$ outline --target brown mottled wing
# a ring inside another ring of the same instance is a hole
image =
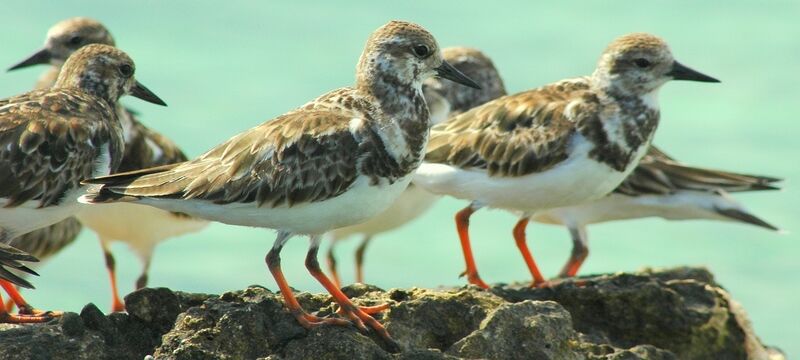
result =
[[[147,170],[93,179],[86,183],[105,184],[93,198],[97,202],[124,196],[143,197],[159,197],[209,200],[221,204],[237,202],[256,202],[261,206],[273,207],[326,200],[343,193],[357,178],[356,168],[360,158],[359,142],[347,128],[352,117],[328,111],[299,111],[284,115],[236,136],[196,159],[173,166],[165,166],[160,170]]]
[[[130,119],[131,127],[129,138],[125,145],[125,152],[118,171],[123,172],[182,162],[188,160],[185,155],[173,141],[155,131],[148,128],[138,121],[135,116],[130,110],[125,109],[121,109],[117,112],[122,116],[126,116]]]
[[[74,241],[82,229],[81,223],[73,216],[52,225],[22,235],[12,239],[9,245],[43,260],[59,252]]]
[[[568,103],[574,109],[570,114],[582,114],[595,113],[591,107],[598,106],[592,101],[583,101],[580,94],[587,88],[581,83],[559,83],[542,88],[500,98],[475,108],[433,128],[425,161],[446,164],[463,168],[486,168],[491,176],[519,176],[543,171],[566,159],[569,141],[576,130],[576,124],[582,120],[564,113]]]
[[[122,150],[114,140],[107,118],[114,116],[110,107],[75,90],[65,89],[35,91],[0,101],[0,199],[5,199],[5,207],[14,207],[30,200],[37,200],[42,207],[58,204],[67,190],[78,187],[81,180],[92,176],[93,161],[100,153],[100,145],[109,142],[113,169],[118,163]]]
[[[33,285],[16,274],[12,273],[9,269],[13,269],[22,272],[34,275],[38,275],[38,274],[24,265],[23,262],[36,262],[40,261],[33,256],[17,249],[4,243],[0,242],[0,279],[8,281],[21,287],[29,288],[33,288]]]
[[[765,176],[741,174],[717,170],[688,166],[680,163],[668,156],[656,147],[652,146],[649,151],[636,168],[614,192],[633,196],[644,195],[660,195],[667,194],[680,190],[710,191],[721,190],[732,192],[763,190],[775,190],[779,188],[771,184],[781,181],[781,179]]]

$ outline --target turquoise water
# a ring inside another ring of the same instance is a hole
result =
[[[616,36],[633,31],[649,31],[667,39],[679,61],[722,80],[723,84],[670,83],[661,91],[662,123],[655,142],[674,156],[688,163],[794,179],[800,178],[797,107],[800,78],[800,1],[752,1],[698,2],[685,0],[666,2],[618,1],[613,3],[565,1],[547,5],[524,1],[463,4],[459,2],[395,2],[378,6],[373,2],[275,4],[228,1],[226,6],[188,1],[152,2],[57,2],[33,1],[5,3],[0,66],[10,66],[41,46],[46,30],[57,21],[76,15],[95,17],[109,26],[118,43],[137,62],[137,78],[169,103],[166,109],[129,98],[125,102],[142,113],[142,121],[178,141],[189,155],[196,155],[234,134],[284,112],[328,90],[352,83],[354,67],[368,33],[390,19],[403,19],[421,23],[437,37],[441,45],[470,45],[484,50],[493,57],[511,93],[591,71],[599,52]],[[797,276],[799,198],[794,182],[787,182],[784,191],[747,194],[739,197],[754,213],[796,234],[780,235],[751,227],[725,223],[643,220],[601,225],[590,228],[592,252],[583,273],[635,270],[647,266],[703,265],[709,267],[749,312],[758,333],[766,343],[778,345],[795,357],[800,356],[798,332],[800,293]],[[155,255],[150,285],[190,291],[217,293],[256,284],[276,288],[262,261],[275,236],[271,231],[214,224],[204,232],[163,243]],[[372,242],[366,267],[367,281],[383,287],[459,285],[463,262],[451,217],[464,203],[445,199],[416,223]],[[101,253],[94,235],[85,231],[77,242],[44,267],[28,300],[40,307],[78,311],[87,301],[109,308],[108,284]],[[490,282],[525,281],[529,276],[510,236],[515,218],[501,212],[481,212],[473,218],[473,244],[482,277]],[[529,243],[545,275],[555,276],[570,251],[567,231],[553,226],[536,225],[529,227]],[[283,252],[285,274],[294,287],[314,292],[323,290],[303,268],[307,240],[292,240]],[[42,68],[0,74],[0,98],[28,90]],[[139,270],[138,262],[124,246],[116,245],[121,290],[130,291]],[[358,242],[349,240],[339,248],[343,279],[352,279],[351,254]]]

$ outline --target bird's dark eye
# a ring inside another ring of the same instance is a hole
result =
[[[650,66],[651,64],[652,63],[648,60],[643,58],[639,58],[634,60],[634,63],[637,67],[642,68],[646,68]]]
[[[133,73],[133,67],[127,64],[123,64],[119,66],[119,72],[125,77],[130,77]]]
[[[69,45],[73,46],[77,46],[79,45],[83,42],[83,38],[79,36],[72,36],[68,41]]]
[[[418,57],[421,58],[427,57],[430,53],[430,52],[429,48],[425,45],[417,45],[413,47],[414,54]]]

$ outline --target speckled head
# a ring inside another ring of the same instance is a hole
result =
[[[135,67],[134,63],[126,53],[109,45],[94,44],[84,46],[70,56],[65,63],[53,88],[68,87],[77,87],[87,93],[104,99],[113,105],[123,94],[130,94],[146,101],[161,105],[166,105],[162,100],[136,81],[134,77]]]
[[[21,62],[8,69],[13,70],[39,64],[50,64],[58,66],[63,64],[69,56],[83,46],[90,44],[102,44],[114,46],[115,42],[109,31],[99,22],[93,19],[82,17],[74,17],[57,23],[48,30],[44,47],[33,54]]]
[[[420,89],[423,81],[430,76],[437,75],[468,86],[478,86],[474,82],[453,68],[443,60],[438,44],[432,35],[422,27],[416,24],[400,21],[392,21],[375,30],[368,40],[357,68],[357,87],[409,86]]]
[[[593,76],[601,86],[608,87],[619,94],[627,96],[638,96],[653,92],[670,80],[688,80],[706,82],[719,82],[718,80],[693,70],[675,61],[669,47],[663,39],[647,33],[632,33],[617,38],[607,47],[601,56]]]
[[[466,47],[449,47],[442,50],[444,60],[479,84],[482,89],[475,89],[456,85],[452,83],[435,78],[426,79],[424,87],[434,90],[448,101],[450,106],[451,116],[468,110],[472,108],[505,95],[506,92],[502,78],[489,57],[479,50]]]

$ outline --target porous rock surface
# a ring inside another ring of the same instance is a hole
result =
[[[362,334],[353,327],[322,326],[309,330],[302,328],[284,308],[279,294],[258,286],[219,295],[191,294],[161,288],[140,290],[126,297],[127,313],[104,314],[90,303],[79,314],[69,313],[47,324],[25,325],[0,325],[0,359],[141,359],[145,358],[191,360],[214,359],[615,359],[783,359],[781,352],[764,346],[754,333],[744,311],[704,268],[684,268],[588,276],[564,281],[546,289],[532,289],[519,285],[497,285],[487,292],[471,286],[453,289],[393,289],[386,291],[367,285],[350,285],[343,290],[359,305],[392,304],[391,309],[377,316],[400,345],[402,351],[394,352],[374,334]],[[322,316],[335,316],[336,308],[328,295],[301,293],[297,297],[305,308]]]

